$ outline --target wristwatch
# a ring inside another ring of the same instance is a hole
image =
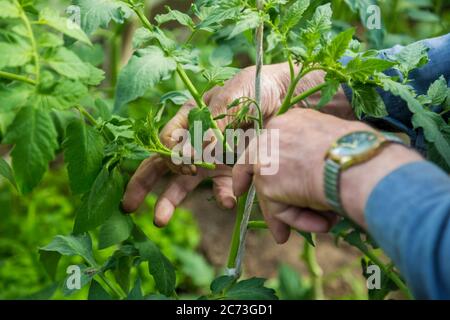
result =
[[[382,149],[385,144],[393,142],[403,144],[401,139],[393,134],[385,132],[378,133],[370,131],[356,131],[343,136],[333,143],[326,155],[325,161],[324,180],[325,196],[328,203],[334,211],[345,216],[347,215],[342,205],[340,194],[340,178],[341,172],[348,169],[353,166],[366,162],[376,156]]]

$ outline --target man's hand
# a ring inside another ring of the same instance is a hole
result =
[[[261,169],[268,164],[258,162],[254,164],[237,164],[233,169],[233,188],[236,196],[240,196],[246,191],[253,179],[255,184],[260,206],[271,231],[277,243],[284,243],[288,239],[290,232],[290,227],[300,230],[311,232],[327,232],[336,221],[337,216],[330,212],[330,208],[325,199],[323,180],[324,162],[327,150],[338,138],[348,133],[361,130],[374,130],[361,122],[344,120],[311,110],[299,109],[293,109],[269,122],[267,126],[268,131],[259,138],[260,146],[271,141],[265,134],[271,135],[270,129],[278,129],[280,139],[279,144],[278,172],[274,175],[261,175]],[[391,171],[406,163],[423,159],[419,155],[402,146],[390,144],[379,155],[365,163],[351,168],[342,174],[341,187],[341,195],[344,207],[353,220],[364,226],[364,206],[371,191],[380,180]],[[248,148],[246,153],[255,151],[256,141],[252,141]],[[268,146],[269,153],[277,152]],[[241,157],[249,157],[245,154]],[[271,161],[277,160],[272,157]]]
[[[164,159],[159,156],[155,156],[144,161],[130,180],[123,201],[123,209],[127,212],[133,212],[140,206],[145,197],[149,193],[160,178],[170,170],[182,175],[173,177],[166,189],[159,198],[155,210],[155,225],[162,226],[167,224],[176,206],[180,204],[189,192],[195,189],[205,177],[213,177],[213,190],[218,203],[225,208],[232,209],[235,205],[236,201],[231,188],[231,169],[221,166],[216,172],[187,165],[176,166],[171,163],[169,159]],[[227,110],[227,106],[236,99],[242,97],[254,98],[255,67],[250,67],[243,70],[233,78],[225,83],[224,87],[217,87],[208,92],[203,98],[214,116],[226,113],[231,114],[237,111],[240,106]],[[284,98],[290,82],[288,63],[281,64],[264,66],[262,70],[262,111],[265,122],[274,117]],[[161,131],[161,141],[171,149],[179,142],[172,138],[172,134],[176,129],[188,129],[188,113],[196,104],[191,101],[180,108],[178,112]],[[343,118],[353,118],[353,112],[341,89],[330,104],[324,107],[322,111],[332,113]],[[296,89],[297,94],[309,89],[323,82],[324,75],[320,72],[312,72],[303,78]],[[223,130],[232,119],[230,116],[218,121],[218,126]],[[310,97],[310,104],[314,105],[320,98],[320,92]]]

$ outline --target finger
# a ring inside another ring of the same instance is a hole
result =
[[[290,234],[290,227],[283,222],[275,218],[272,213],[270,207],[270,201],[261,196],[258,196],[259,203],[266,222],[271,233],[273,237],[278,244],[282,244],[286,242],[289,238]],[[285,206],[280,204],[280,207],[285,207]]]
[[[175,176],[169,183],[166,189],[160,196],[156,204],[155,209],[154,224],[159,227],[164,227],[168,223],[171,218],[176,207],[186,198],[187,194],[193,190],[199,185],[203,178],[204,177],[198,176]]]
[[[233,193],[232,186],[232,178],[228,176],[221,176],[213,178],[213,190],[215,197],[218,202],[223,208],[230,209],[234,208],[236,204],[236,199]]]
[[[323,233],[328,232],[332,225],[329,220],[325,217],[310,209],[305,209],[291,206],[284,210],[274,215],[276,219],[288,225],[297,230],[308,232]]]
[[[146,196],[152,189],[156,183],[168,170],[165,161],[159,156],[154,156],[143,161],[140,165],[128,184],[122,202],[122,207],[125,212],[133,212],[139,207],[144,200]]]

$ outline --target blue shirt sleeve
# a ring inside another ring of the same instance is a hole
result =
[[[376,241],[397,266],[417,299],[450,299],[450,177],[436,166],[426,161],[421,161],[402,166],[384,178],[378,184],[372,192],[366,205],[365,215],[369,231]]]

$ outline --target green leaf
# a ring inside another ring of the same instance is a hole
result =
[[[92,251],[92,244],[90,236],[87,234],[83,234],[78,236],[63,236],[59,235],[54,238],[51,243],[46,246],[39,249],[40,259],[50,276],[54,278],[56,274],[56,269],[61,255],[68,256],[80,256],[88,263],[92,265],[96,264]]]
[[[364,115],[381,118],[388,115],[384,102],[379,94],[374,87],[366,86],[352,86],[353,93],[352,100],[352,105],[356,115],[360,120],[364,113]]]
[[[4,87],[0,86],[0,113],[4,113],[12,111],[16,112],[19,109],[25,105],[33,89],[32,87],[26,84],[18,83],[14,83]]]
[[[141,281],[140,277],[137,277],[133,288],[129,293],[127,297],[127,300],[143,300],[144,298],[141,287]]]
[[[241,7],[239,1],[234,0],[232,1],[228,1],[229,3],[224,5],[218,6],[213,7],[213,9],[209,11],[209,13],[197,27],[199,29],[206,29],[211,26],[219,24],[227,20],[232,20],[237,18],[240,14]]]
[[[324,106],[329,103],[337,92],[339,88],[340,84],[340,82],[332,79],[326,81],[326,85],[321,91],[321,98],[319,102],[316,107],[318,109],[322,108]]]
[[[186,91],[172,91],[168,92],[162,96],[161,97],[159,103],[164,105],[165,104],[169,101],[170,101],[176,105],[182,105],[192,98],[189,92],[190,91],[184,90]]]
[[[176,278],[175,269],[168,259],[164,256],[156,245],[146,237],[146,236],[137,226],[133,231],[134,243],[139,252],[141,259],[148,261],[149,271],[153,277],[158,291],[166,296],[172,295],[175,289]]]
[[[338,34],[330,43],[326,48],[327,56],[330,60],[330,62],[335,62],[339,60],[344,54],[349,46],[352,40],[355,30],[354,28],[351,28],[347,30]]]
[[[228,37],[228,39],[229,39],[233,38],[241,33],[245,32],[245,31],[257,28],[262,22],[262,19],[258,12],[253,11],[249,10],[246,10],[240,17],[238,22],[235,25]]]
[[[18,188],[23,193],[28,193],[39,183],[48,166],[49,161],[54,158],[55,151],[58,147],[56,131],[49,113],[43,110],[39,110],[33,107],[29,106],[21,109],[9,128],[5,138],[4,143],[13,144],[15,145],[11,154],[12,158],[12,163]]]
[[[441,156],[446,165],[450,167],[450,141],[448,133],[448,129],[444,131],[447,125],[441,116],[433,112],[427,110],[423,110],[420,112],[415,112],[412,118],[412,123],[414,126],[414,128],[423,128],[424,132],[425,139],[430,143],[432,143],[435,149]]]
[[[14,186],[16,186],[15,178],[14,177],[12,170],[10,166],[4,159],[0,157],[0,176],[4,177],[6,179]]]
[[[214,277],[214,271],[212,267],[208,263],[203,256],[192,250],[185,249],[177,246],[175,249],[175,254],[177,258],[181,264],[180,268],[184,275],[188,276],[192,281],[193,284],[198,287],[204,287],[210,284]]]
[[[70,109],[80,103],[80,100],[88,94],[88,90],[87,87],[78,81],[74,81],[66,79],[64,79],[57,83],[53,90],[47,91],[37,92],[30,97],[29,101],[39,108],[43,110],[49,110],[53,109],[62,110]]]
[[[400,52],[394,55],[394,58],[400,63],[398,67],[402,74],[406,77],[410,71],[421,66],[425,65],[428,61],[428,49],[423,43],[417,42],[403,48]]]
[[[311,246],[315,247],[315,243],[313,238],[312,233],[308,232],[301,231],[297,231],[299,235],[303,237]]]
[[[20,10],[18,6],[14,3],[9,0],[0,0],[0,9],[1,7],[0,14],[0,18],[16,18],[20,17]]]
[[[75,53],[68,49],[61,47],[52,56],[47,59],[47,63],[57,72],[63,76],[68,78],[74,80],[86,79],[90,77],[90,70],[89,66],[80,59]]]
[[[213,67],[208,69],[203,72],[203,75],[208,82],[209,82],[208,85],[212,87],[218,85],[223,85],[224,82],[229,79],[233,77],[239,70],[240,69],[229,67]]]
[[[230,65],[233,61],[233,52],[230,47],[225,45],[221,45],[221,46],[215,48],[211,54],[209,58],[209,61],[212,66],[219,67],[224,67]]]
[[[92,44],[85,32],[81,29],[79,25],[69,19],[62,17],[61,18],[59,14],[56,10],[49,8],[45,8],[39,11],[39,22],[47,25],[57,30],[74,39],[89,45],[93,45]]]
[[[310,4],[310,0],[303,0],[299,1],[296,1],[290,6],[286,9],[286,13],[282,18],[280,24],[282,33],[286,33],[290,31],[290,30],[298,24],[303,16],[304,12],[306,11]]]
[[[64,45],[64,41],[62,36],[61,35],[57,35],[53,33],[48,32],[44,32],[37,35],[37,43],[39,47],[46,48],[55,48],[60,47]]]
[[[428,142],[427,145],[427,159],[431,161],[439,166],[445,171],[450,174],[450,165],[448,162],[448,155],[442,155],[437,149],[435,145],[435,144]],[[442,122],[439,129],[446,141],[450,141],[450,125],[442,126]]]
[[[99,233],[99,243],[98,245],[99,249],[103,249],[119,243],[128,239],[134,226],[132,218],[128,215],[123,214],[119,211],[115,211],[112,215],[101,227]]]
[[[97,130],[85,124],[85,122],[78,119],[73,121],[67,126],[65,139],[63,143],[64,153],[64,158],[68,168],[70,186],[73,193],[78,194],[89,191],[102,166],[104,143],[103,139]]]
[[[138,98],[144,95],[147,90],[151,87],[154,86],[162,80],[167,79],[176,68],[176,62],[171,58],[165,56],[163,51],[157,47],[152,46],[145,49],[138,50],[121,72],[119,76],[116,92],[115,110],[116,110],[125,104]]]
[[[189,128],[190,140],[192,146],[194,147],[197,154],[201,154],[202,148],[202,143],[197,143],[203,141],[203,138],[206,131],[213,127],[213,123],[212,116],[208,108],[192,108],[188,115]]]
[[[266,51],[269,52],[273,51],[281,42],[282,41],[282,37],[279,33],[272,31],[271,31],[267,37],[266,39],[268,44],[267,47]]]
[[[278,299],[275,294],[275,291],[272,289],[264,287],[264,283],[266,280],[262,278],[253,278],[245,280],[235,283],[231,288],[227,290],[226,295],[226,299],[235,300],[276,300]]]
[[[194,23],[190,16],[179,11],[170,9],[170,7],[166,6],[168,13],[162,14],[158,14],[155,18],[155,19],[159,25],[163,24],[170,21],[176,21],[182,25],[190,28],[193,29],[194,25]]]
[[[30,46],[8,43],[0,42],[0,69],[3,69],[7,67],[18,67],[22,66],[26,64],[31,60],[32,54]]]
[[[94,1],[90,0],[75,0],[74,4],[80,8],[81,18],[81,27],[88,35],[100,28],[107,28],[111,20],[117,23],[122,24],[131,15],[132,11],[126,4],[118,0],[98,0]]]
[[[109,293],[95,280],[92,280],[88,295],[88,300],[113,300]]]
[[[108,218],[112,216],[114,212],[119,211],[119,207],[122,197],[124,184],[122,176],[118,168],[115,168],[110,172],[105,166],[100,172],[93,184],[90,192],[83,197],[83,202],[76,212],[74,231],[75,234],[82,233],[95,228],[105,222]]]
[[[232,285],[235,280],[235,278],[231,276],[221,276],[217,278],[211,283],[210,288],[211,292],[216,295],[222,294],[224,290]]]
[[[431,104],[434,105],[440,105],[446,100],[448,88],[447,87],[447,82],[442,74],[441,77],[437,80],[432,83],[427,92],[427,96],[431,99]]]
[[[361,238],[361,235],[359,231],[354,230],[354,231],[351,232],[343,237],[346,242],[351,245],[357,248],[363,252],[367,252],[368,250],[367,246]]]
[[[310,287],[305,284],[302,280],[299,273],[297,273],[294,269],[287,265],[283,264],[278,268],[278,276],[279,286],[280,298],[284,300],[304,300],[310,298],[310,294],[311,292]]]
[[[396,63],[385,60],[375,58],[371,58],[363,60],[358,57],[352,60],[347,64],[346,69],[346,73],[353,79],[362,82],[366,81],[369,77],[373,75],[377,72],[381,72],[394,66]]]

